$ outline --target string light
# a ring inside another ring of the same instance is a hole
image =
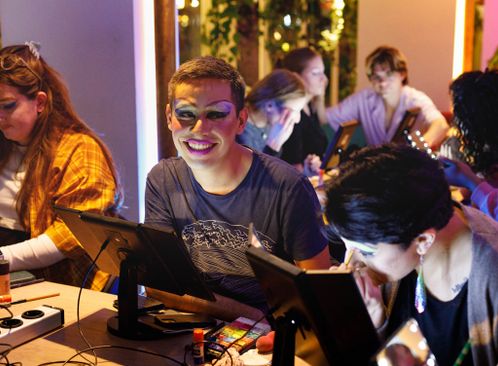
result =
[[[183,28],[187,28],[189,26],[189,22],[190,20],[188,15],[186,14],[179,16],[179,22],[181,27]]]
[[[283,21],[284,25],[288,27],[290,26],[292,21],[291,18],[290,14],[288,14],[284,16]]]
[[[176,5],[178,10],[181,10],[185,8],[185,0],[176,0]]]
[[[345,5],[344,0],[333,0],[331,11],[331,25],[330,30],[328,29],[321,32],[322,39],[318,42],[321,48],[328,52],[331,52],[335,50],[338,44],[342,31],[344,28],[344,21],[343,12]]]

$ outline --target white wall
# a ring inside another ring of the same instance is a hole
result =
[[[447,111],[449,107],[448,87],[451,80],[453,53],[453,42],[455,11],[455,0],[418,0],[414,1],[402,0],[360,0],[358,11],[358,51],[357,55],[358,75],[357,90],[370,84],[365,75],[365,69],[364,65],[366,56],[378,46],[383,45],[393,46],[401,50],[406,56],[408,60],[409,80],[410,85],[428,94],[440,110]]]
[[[0,22],[3,45],[22,43],[27,40],[34,40],[42,43],[41,53],[48,63],[61,73],[68,86],[77,111],[89,125],[97,131],[110,148],[116,161],[125,190],[125,207],[122,214],[131,220],[138,220],[138,196],[135,89],[134,70],[133,13],[133,0],[45,0],[41,1],[25,0],[0,0]]]

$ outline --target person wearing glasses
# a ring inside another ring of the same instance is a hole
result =
[[[421,108],[414,129],[419,130],[423,133],[424,138],[431,148],[436,149],[444,139],[449,128],[444,116],[439,112],[432,101],[427,95],[420,91],[408,86],[408,71],[406,58],[398,49],[387,46],[380,46],[367,56],[366,61],[367,75],[371,84],[371,88],[366,88],[348,97],[335,106],[327,108],[326,114],[328,122],[335,131],[341,123],[354,119],[360,121],[365,137],[367,145],[378,145],[384,143],[391,142],[406,111],[415,107]]]
[[[122,199],[118,176],[110,153],[107,147],[76,113],[68,95],[68,91],[58,73],[43,60],[36,44],[30,42],[24,45],[9,46],[0,50],[0,243],[1,257],[9,261],[11,271],[29,270],[37,276],[53,281],[81,287],[85,274],[91,265],[91,259],[62,221],[57,218],[52,208],[52,204],[100,213],[114,213],[118,208]],[[86,286],[99,291],[105,286],[109,275],[93,269]]]

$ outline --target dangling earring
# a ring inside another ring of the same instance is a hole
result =
[[[423,253],[420,257],[420,264],[417,278],[416,282],[415,295],[415,307],[419,314],[424,312],[426,305],[427,298],[426,293],[424,280],[423,275],[423,261],[424,257]]]

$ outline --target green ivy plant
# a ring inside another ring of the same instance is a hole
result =
[[[300,41],[305,40],[306,36],[301,31],[303,25],[311,20],[311,16],[308,11],[308,2],[304,0],[268,0],[262,12],[260,12],[259,16],[263,23],[267,28],[268,32],[265,41],[265,46],[273,62],[282,57],[286,53],[284,43],[290,49],[299,47]],[[284,24],[284,16],[289,20],[289,24]]]
[[[233,31],[236,22],[245,6],[250,6],[255,3],[251,0],[211,0],[212,5],[207,14],[207,18],[209,27],[204,23],[201,38],[202,42],[210,47],[211,54],[214,56],[225,58],[231,61],[238,58],[238,44],[241,34],[237,29]],[[225,49],[228,45],[229,54],[226,53]]]
[[[202,32],[202,42],[209,46],[211,54],[232,61],[239,59],[239,53],[238,44],[241,37],[246,35],[244,31],[250,23],[254,25],[260,19],[267,28],[267,36],[265,40],[265,46],[268,51],[273,64],[285,54],[286,50],[304,46],[311,46],[321,52],[328,70],[332,62],[338,62],[340,66],[339,85],[339,100],[353,92],[356,84],[356,66],[357,6],[358,0],[346,0],[343,15],[345,27],[340,38],[339,42],[332,43],[324,38],[324,30],[334,26],[334,15],[330,6],[330,0],[268,0],[263,10],[258,12],[258,4],[253,0],[212,0],[212,5],[207,14],[207,22],[209,26],[204,25]],[[340,48],[340,60],[333,60],[333,51],[336,47]],[[284,16],[290,17],[290,22],[284,25]]]
[[[304,43],[319,48],[319,40],[321,39],[319,23],[323,23],[326,17],[320,13],[320,0],[269,0],[262,11],[257,11],[257,3],[252,0],[212,0],[212,5],[207,14],[207,23],[203,27],[201,38],[203,43],[210,47],[211,54],[220,57],[225,57],[231,61],[238,58],[238,43],[244,32],[244,27],[240,27],[237,23],[257,22],[259,17],[268,29],[268,35],[265,41],[265,46],[274,61],[285,53],[282,46],[285,42],[290,49],[298,47]],[[290,23],[284,25],[284,16],[290,17]],[[304,24],[308,25],[306,32],[300,32]],[[255,11],[246,11],[251,8]],[[228,54],[225,52],[228,46]]]

